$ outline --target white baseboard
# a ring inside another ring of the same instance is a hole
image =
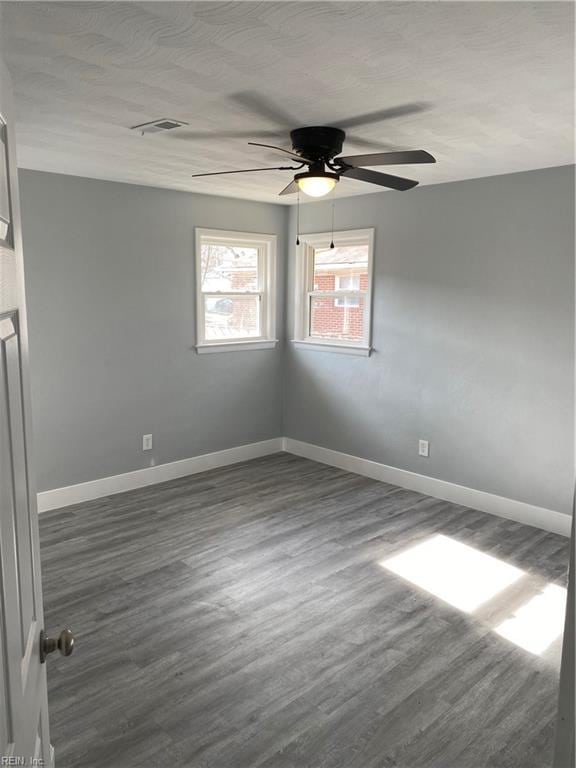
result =
[[[345,470],[451,502],[569,537],[571,526],[571,516],[562,513],[504,497],[473,489],[412,472],[285,437],[282,442],[284,451]]]
[[[285,437],[253,443],[177,461],[53,490],[38,493],[38,511],[43,512],[155,484],[283,451],[424,494],[536,527],[565,536],[570,536],[571,516],[565,514],[401,469]]]
[[[249,444],[169,463],[154,466],[114,476],[106,477],[83,483],[38,493],[38,511],[43,512],[155,484],[279,452],[283,450],[283,438],[276,438]]]

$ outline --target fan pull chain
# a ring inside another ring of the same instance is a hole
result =
[[[335,208],[335,202],[336,186],[335,184],[333,191],[331,205],[331,236],[330,249],[335,249],[334,240],[334,230]]]
[[[298,187],[297,202],[297,232],[296,245],[299,246],[300,244],[300,240],[299,236],[300,230],[300,190]]]

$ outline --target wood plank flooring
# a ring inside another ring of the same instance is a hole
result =
[[[493,628],[548,583],[564,585],[568,555],[567,539],[289,455],[281,454],[40,515],[46,624],[53,633],[69,623],[75,633],[78,647],[68,660],[52,655],[48,661],[51,728],[58,768],[134,768],[141,765],[186,768],[541,768],[550,765],[556,707],[559,639],[539,657],[498,635]],[[523,570],[523,577],[469,614],[382,567],[380,562],[440,534]]]

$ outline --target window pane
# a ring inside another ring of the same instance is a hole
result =
[[[367,291],[368,285],[368,257],[369,249],[367,244],[355,246],[339,246],[332,249],[315,249],[314,254],[314,271],[313,290],[325,291],[350,290],[356,290]]]
[[[332,297],[311,297],[310,314],[310,336],[320,338],[333,339],[345,341],[364,341],[364,319],[365,297],[349,297],[336,300]]]
[[[205,335],[205,341],[211,341],[255,337],[260,337],[260,304],[259,295],[254,296],[220,297],[205,297],[204,301]]]
[[[360,290],[360,274],[347,274],[345,275],[336,275],[336,290]]]
[[[259,290],[258,271],[258,249],[254,247],[239,247],[204,243],[201,247],[201,273],[200,278],[201,290],[205,292],[238,292],[255,291]]]
[[[334,299],[334,304],[338,307],[360,307],[360,297],[354,296],[345,296]]]

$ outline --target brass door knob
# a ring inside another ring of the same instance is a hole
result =
[[[72,632],[68,627],[62,630],[57,638],[49,638],[43,629],[40,634],[40,662],[44,663],[48,654],[52,653],[58,649],[62,656],[70,656],[74,649],[74,636]]]

